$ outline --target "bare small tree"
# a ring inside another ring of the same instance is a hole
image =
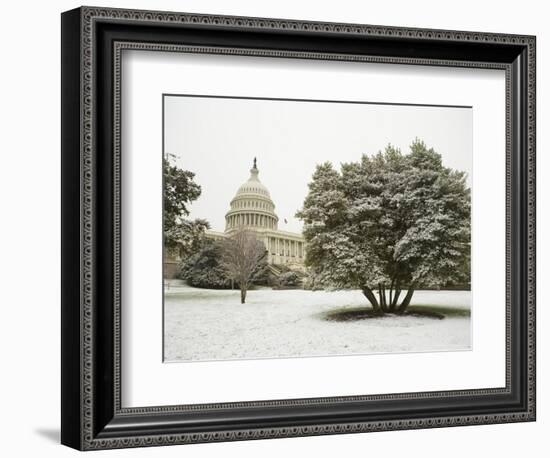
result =
[[[229,277],[239,285],[241,294],[241,304],[245,303],[247,292],[251,285],[254,278],[262,266],[262,262],[267,254],[264,244],[260,241],[258,241],[254,232],[244,229],[239,229],[228,237],[222,242],[221,259],[221,264]]]

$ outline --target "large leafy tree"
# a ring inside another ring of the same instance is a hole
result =
[[[227,275],[225,268],[221,265],[222,245],[220,242],[212,241],[207,241],[203,247],[184,261],[180,267],[180,277],[185,280],[190,286],[202,288],[225,289],[231,288],[232,284],[231,280]]]
[[[470,237],[470,191],[467,186],[465,173],[445,167],[439,154],[419,140],[415,140],[406,156],[392,146],[371,157],[364,155],[359,162],[343,164],[339,172],[329,163],[319,165],[314,173],[302,210],[297,213],[305,222],[304,234],[307,244],[306,262],[318,283],[337,288],[360,288],[376,312],[385,313],[405,313],[416,287],[440,287],[450,283],[465,281],[469,273]]]
[[[164,191],[163,226],[165,247],[169,250],[178,249],[185,256],[195,252],[200,248],[205,230],[209,228],[208,222],[202,219],[190,220],[185,218],[189,215],[189,205],[201,195],[201,187],[194,180],[195,173],[179,168],[174,162],[175,156],[167,155],[163,160]]]

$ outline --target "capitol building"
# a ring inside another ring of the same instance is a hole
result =
[[[275,205],[266,186],[260,180],[256,160],[256,158],[250,171],[250,178],[240,186],[230,203],[230,208],[225,217],[225,231],[221,232],[210,230],[206,231],[206,237],[215,240],[219,240],[229,236],[235,231],[242,228],[253,231],[259,240],[263,242],[268,252],[268,263],[273,266],[280,265],[285,265],[290,268],[302,270],[304,268],[305,242],[302,234],[284,231],[278,229],[279,218],[275,212]]]

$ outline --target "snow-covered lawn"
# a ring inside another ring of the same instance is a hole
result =
[[[344,308],[368,306],[368,303],[360,291],[341,291],[329,292],[319,291],[258,289],[248,292],[246,305],[239,304],[239,291],[197,289],[185,286],[171,286],[165,290],[165,361],[217,360],[377,353],[382,352],[405,352],[467,350],[471,345],[470,316],[447,316],[443,319],[408,316],[395,316],[343,322],[328,321],[323,318],[326,312]],[[434,305],[456,309],[470,309],[470,291],[416,291],[411,304]]]

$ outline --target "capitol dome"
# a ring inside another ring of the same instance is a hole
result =
[[[226,232],[230,231],[239,227],[247,227],[255,229],[277,229],[278,218],[275,212],[275,206],[268,190],[264,184],[259,181],[259,171],[257,167],[256,158],[254,158],[253,166],[250,170],[250,178],[238,188],[237,192],[230,203],[230,209],[226,216]]]

